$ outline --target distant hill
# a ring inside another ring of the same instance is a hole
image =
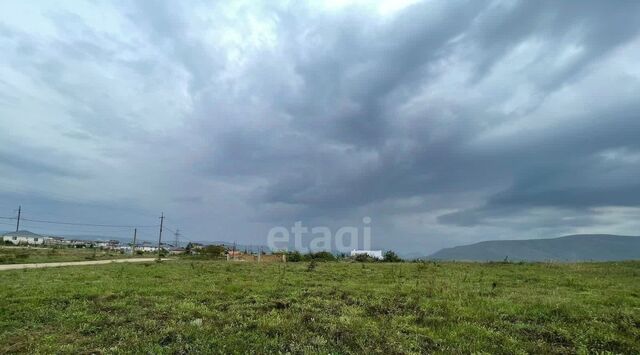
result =
[[[7,232],[2,234],[2,236],[14,236],[33,237],[38,237],[42,235],[35,233],[34,233],[27,230],[21,230],[17,231],[13,231]]]
[[[640,237],[609,235],[571,235],[558,238],[546,239],[487,241],[464,246],[443,249],[429,256],[430,259],[480,261],[503,261],[507,256],[510,261],[608,261],[640,259]]]

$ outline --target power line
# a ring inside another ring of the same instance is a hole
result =
[[[170,228],[165,225],[164,224],[163,229],[165,229],[173,233],[176,233],[176,231]]]
[[[153,241],[156,237],[155,235],[147,234],[149,233],[144,233],[139,230],[137,231],[138,241],[152,243]]]
[[[161,214],[160,221],[160,226],[158,242],[158,259],[160,262],[161,258],[161,250],[162,252],[161,245],[162,236],[164,217],[165,219],[163,211]]]
[[[188,238],[181,232],[176,228],[175,232],[173,229],[172,229],[166,226],[166,223],[163,227],[163,229],[165,229],[175,234],[178,233],[181,238],[185,239],[190,242],[193,243],[193,240],[192,240]],[[165,218],[166,220],[166,217]]]
[[[122,225],[100,224],[85,223],[67,222],[56,221],[42,220],[31,219],[25,218],[20,218],[24,221],[39,223],[53,224],[62,225],[87,226],[100,227],[125,228],[152,228],[159,227],[156,225]]]
[[[18,211],[17,217],[16,232],[20,231],[19,230],[21,215],[21,206],[19,206]]]
[[[18,220],[21,222],[30,222],[26,224],[32,228],[41,229],[44,227],[35,226],[31,226],[31,223],[36,223],[49,224],[63,226],[79,226],[90,227],[113,228],[122,228],[118,231],[112,230],[111,231],[83,230],[76,229],[74,228],[70,229],[62,227],[55,227],[56,230],[80,233],[123,233],[127,231],[121,229],[134,229],[155,228],[160,227],[160,230],[158,238],[158,244],[161,245],[162,235],[163,230],[165,229],[175,234],[176,238],[180,237],[190,242],[194,242],[192,240],[184,236],[178,229],[174,230],[162,224],[166,218],[163,213],[160,217],[161,221],[159,225],[126,225],[110,224],[88,223],[50,220],[25,218],[20,215],[21,209],[19,206],[18,217],[0,216],[0,219],[9,221],[10,220]],[[133,232],[135,233],[149,236],[149,235],[138,230]],[[3,225],[13,225],[12,223],[0,222]]]
[[[30,222],[25,223],[21,223],[24,229],[49,229],[55,231],[59,234],[62,232],[67,233],[91,233],[114,234],[121,234],[130,233],[132,228],[112,229],[114,228],[104,229],[90,229],[82,228],[82,226],[69,226],[65,225],[47,226],[37,225]]]

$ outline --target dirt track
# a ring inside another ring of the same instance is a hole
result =
[[[114,263],[141,262],[151,262],[156,260],[156,258],[134,258],[130,259],[120,259],[102,260],[90,261],[68,262],[35,263],[31,264],[14,264],[0,265],[0,271],[9,270],[23,269],[36,268],[59,267],[66,266],[77,266],[96,265]],[[170,259],[162,259],[163,261]]]

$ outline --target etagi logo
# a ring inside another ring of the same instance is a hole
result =
[[[302,253],[332,250],[336,250],[340,252],[348,252],[355,249],[360,249],[369,250],[371,247],[371,229],[370,225],[372,220],[369,216],[362,219],[363,224],[362,229],[362,236],[360,236],[360,229],[355,226],[342,226],[333,233],[329,227],[323,226],[307,227],[300,221],[295,222],[290,230],[283,226],[277,226],[270,229],[267,238],[267,245],[272,250],[288,250],[293,241],[293,249]]]

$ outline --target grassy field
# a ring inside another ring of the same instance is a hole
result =
[[[308,263],[268,264],[179,260],[160,263],[74,267],[0,272],[0,353],[186,353],[190,352],[223,353],[471,353],[589,353],[605,351],[616,353],[640,353],[640,262],[577,264],[500,264],[432,263],[376,264],[337,262],[320,264],[309,272]]]
[[[2,246],[0,249],[0,264],[13,264],[36,263],[56,262],[77,261],[115,259],[127,257],[132,257],[116,251],[108,250],[103,250],[96,248],[49,248],[27,247],[20,247]],[[152,254],[146,254],[141,257],[148,257],[153,256]]]

